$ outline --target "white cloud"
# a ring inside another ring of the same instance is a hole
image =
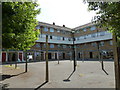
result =
[[[54,21],[56,24],[57,25],[63,26],[61,25],[65,24],[66,26],[67,27],[73,28],[78,26],[81,25],[85,24],[90,22],[92,18],[95,14],[95,12],[89,12],[87,9],[87,5],[83,3],[82,4],[82,0],[39,0],[40,5],[41,9],[41,11],[40,15],[37,16],[37,20],[42,22],[51,23],[51,25]]]

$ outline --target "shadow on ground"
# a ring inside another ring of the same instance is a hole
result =
[[[41,84],[41,85],[34,89],[35,90],[37,90],[43,86],[47,83],[49,82],[47,81],[45,81],[45,82]]]
[[[0,81],[11,78],[11,77],[18,76],[27,72],[23,72],[15,75],[9,75],[5,74],[1,75],[2,79]]]
[[[69,82],[70,81],[70,77],[73,75],[75,71],[73,71],[68,77],[68,78],[62,81],[67,82]]]

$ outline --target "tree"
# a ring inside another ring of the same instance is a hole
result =
[[[116,88],[116,90],[120,90],[120,55],[119,57],[120,53],[120,1],[118,2],[107,2],[101,1],[103,2],[89,2],[88,5],[89,10],[92,10],[97,11],[97,16],[95,16],[93,20],[99,24],[97,25],[99,25],[103,27],[107,27],[107,30],[111,31],[113,33],[114,49],[114,56],[115,72]],[[87,2],[87,0],[84,0],[84,2]],[[116,43],[117,41],[117,45]]]
[[[88,2],[88,8],[89,10],[93,10],[97,12],[96,14],[98,14],[94,17],[93,21],[94,21],[100,25],[102,27],[107,27],[107,30],[111,31],[113,33],[117,36],[118,40],[118,46],[120,46],[120,29],[119,31],[120,27],[120,24],[119,26],[120,22],[120,2]],[[84,2],[87,2],[87,0],[84,0]]]
[[[24,50],[26,50],[30,49],[30,47],[34,45],[36,40],[38,39],[39,30],[35,30],[35,27],[37,24],[36,18],[35,20],[36,15],[40,13],[40,8],[36,9],[37,6],[38,8],[38,4],[30,2],[3,2],[2,5],[2,47],[6,49]]]
[[[35,20],[36,15],[40,13],[40,9],[39,8],[37,9],[38,4],[30,2],[3,2],[2,5],[2,47],[8,50],[10,49],[19,50],[25,50],[23,51],[30,49],[30,47],[32,47],[35,43],[35,42],[38,38],[39,30],[35,30],[35,27],[37,24],[36,18]],[[15,56],[15,62],[18,58],[18,55],[16,54],[18,54],[16,51]],[[17,66],[17,61],[16,64],[15,65],[15,69]],[[12,59],[11,57],[10,60]],[[27,58],[26,61],[27,63]],[[27,68],[27,65],[26,66]]]

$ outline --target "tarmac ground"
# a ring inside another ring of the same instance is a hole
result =
[[[101,68],[101,63],[98,61],[87,61],[81,62],[83,61],[77,61],[76,71],[73,71],[74,67],[73,61],[67,60],[65,60],[60,62],[58,65],[58,61],[50,61],[49,64],[49,82],[47,82],[45,81],[46,69],[46,65],[45,61],[41,62],[36,62],[28,63],[28,71],[27,73],[23,72],[25,71],[25,63],[18,64],[18,66],[15,70],[14,65],[10,66],[9,64],[7,65],[2,65],[2,80],[1,82],[8,85],[8,88],[46,88],[115,88],[115,83],[114,66],[114,62],[110,61],[104,61],[104,66],[105,70],[104,72]],[[108,72],[108,76],[107,74]]]

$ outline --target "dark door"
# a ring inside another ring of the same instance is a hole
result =
[[[63,53],[63,59],[65,59],[65,53]]]
[[[22,53],[19,53],[19,58],[22,62]]]
[[[2,53],[2,62],[5,62],[6,60],[6,53]]]
[[[55,53],[55,58],[57,61],[57,53]]]
[[[12,56],[12,61],[15,61],[16,59],[16,54],[14,52]]]
[[[94,53],[90,52],[90,58],[93,58],[93,54]]]
[[[52,59],[51,54],[52,53],[48,53],[48,59]]]
[[[78,53],[78,57],[80,60],[81,56],[80,55],[82,54]]]

